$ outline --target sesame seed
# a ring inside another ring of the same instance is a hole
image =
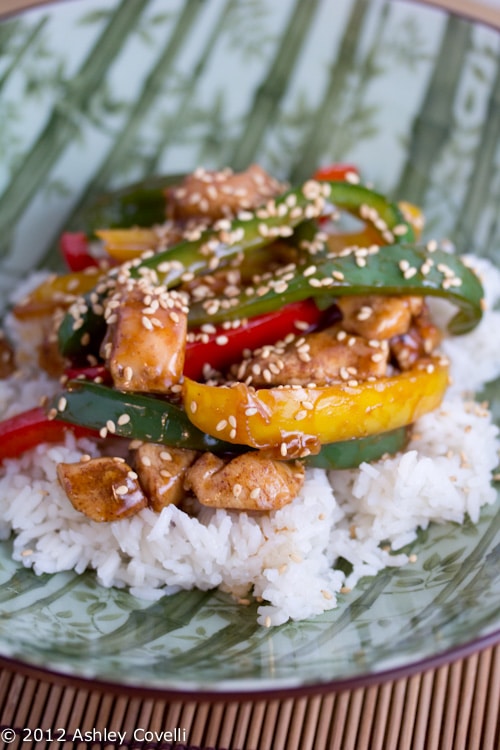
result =
[[[401,260],[400,260],[398,265],[399,265],[400,270],[404,273],[405,272],[410,268],[410,264],[408,260],[407,259],[403,259]]]
[[[120,496],[124,496],[124,495],[128,494],[129,490],[127,486],[125,485],[121,485],[115,488],[115,493]]]
[[[408,228],[406,224],[399,224],[392,228],[392,230],[393,234],[399,237],[404,235],[408,232]]]
[[[404,275],[403,273],[405,279],[410,279],[416,275],[418,270],[414,267],[409,267],[408,269],[404,271]]]
[[[143,445],[143,441],[136,439],[130,441],[129,445],[129,449],[132,450],[136,450],[142,446]]]
[[[316,266],[312,265],[310,266],[308,266],[303,272],[303,276],[308,277],[312,275],[316,272],[317,269]]]

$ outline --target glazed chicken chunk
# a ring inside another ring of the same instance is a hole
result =
[[[101,350],[116,387],[124,391],[167,393],[180,379],[183,373],[187,327],[187,310],[184,305],[182,296],[175,292],[166,292],[160,287],[150,288],[145,280],[131,280],[119,285],[107,304],[106,317],[108,328]]]
[[[59,463],[57,467],[58,479],[74,508],[94,521],[101,522],[112,522],[134,515],[147,506],[147,499],[140,485],[137,475],[122,458],[104,456],[77,463]]]
[[[374,295],[364,296],[350,295],[337,299],[337,304],[343,316],[342,325],[346,332],[372,339],[387,339],[404,334],[409,330],[413,317],[421,312],[423,303],[422,298],[414,296],[378,296]]]
[[[214,221],[218,219],[232,217],[242,210],[254,209],[283,191],[283,186],[257,165],[251,165],[245,172],[235,173],[228,169],[221,171],[207,171],[201,168],[186,176],[180,185],[166,190],[168,218],[177,221],[184,221],[194,218],[204,218]]]
[[[257,387],[262,387],[286,384],[306,386],[311,383],[326,384],[360,378],[383,376],[386,372],[388,357],[388,347],[382,342],[369,342],[360,336],[348,335],[338,326],[333,326],[325,330],[304,335],[289,342],[261,348],[248,359],[243,361],[237,370],[236,377]]]
[[[291,502],[297,495],[303,485],[305,477],[305,467],[298,462],[286,462],[272,459],[259,452],[247,452],[228,461],[209,453],[205,453],[187,470],[185,484],[186,489],[191,490],[202,504],[210,507],[254,511],[276,510]]]
[[[13,349],[6,337],[4,331],[0,329],[0,378],[6,378],[12,374],[15,370],[15,357]]]
[[[178,505],[184,497],[184,479],[187,470],[195,460],[198,454],[192,450],[167,447],[156,443],[144,443],[135,450],[134,466],[148,499],[148,504],[155,512],[159,512],[168,505],[173,504]]]

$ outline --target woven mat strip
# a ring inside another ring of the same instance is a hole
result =
[[[97,690],[80,689],[20,675],[7,670],[0,671],[0,728],[14,728],[17,732],[16,739],[4,747],[15,748],[31,747],[36,750],[87,748],[127,748],[169,750],[191,747],[224,750],[315,750],[327,747],[331,750],[438,750],[466,747],[470,750],[497,750],[500,746],[500,645],[451,664],[412,677],[361,689],[308,697],[237,702],[209,702],[171,701],[118,694],[104,694]],[[68,737],[93,731],[97,740],[105,731],[125,734],[123,744],[109,743],[49,742],[48,729],[54,731],[64,728]],[[160,733],[176,729],[179,734],[176,742],[153,741],[148,733]],[[46,731],[44,737],[34,737],[28,746],[26,730],[36,728]],[[138,728],[143,730],[138,739],[133,736]]]

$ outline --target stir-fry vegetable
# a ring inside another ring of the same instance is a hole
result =
[[[319,445],[381,433],[413,423],[419,416],[435,409],[440,404],[448,383],[448,368],[445,361],[434,359],[406,372],[372,381],[313,387],[286,386],[255,390],[241,383],[222,387],[198,383],[187,378],[184,382],[184,404],[191,421],[202,431],[233,443],[263,449],[277,449],[283,457],[298,457],[319,451]]]
[[[443,297],[457,305],[460,309],[449,324],[449,331],[456,335],[466,333],[477,325],[482,315],[483,288],[478,278],[458,257],[439,249],[409,245],[395,244],[382,247],[374,246],[367,248],[347,248],[342,256],[311,258],[310,263],[293,274],[277,273],[266,278],[258,295],[249,297],[245,290],[239,296],[232,299],[230,305],[215,305],[208,301],[192,305],[190,311],[190,322],[198,326],[209,319],[215,323],[226,320],[263,314],[280,308],[285,304],[312,297],[329,301],[333,298],[376,294],[389,295],[423,295]]]
[[[55,443],[63,441],[68,430],[72,431],[76,437],[95,437],[99,434],[96,431],[82,425],[75,425],[63,420],[54,420],[48,417],[45,407],[35,407],[29,410],[24,411],[0,422],[0,462],[8,458],[16,458],[26,451],[44,443]]]
[[[66,424],[83,425],[104,437],[113,435],[197,450],[222,453],[234,450],[232,446],[199,430],[188,418],[184,410],[166,400],[142,394],[123,393],[107,386],[89,381],[71,380],[66,385],[64,396],[53,399],[49,402],[48,415],[52,421],[63,419]]]

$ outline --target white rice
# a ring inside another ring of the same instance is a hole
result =
[[[278,511],[260,515],[196,507],[192,516],[172,505],[157,515],[148,509],[132,518],[109,524],[94,523],[75,511],[57,482],[56,467],[59,461],[77,461],[83,453],[95,453],[93,442],[68,436],[64,445],[41,445],[16,460],[6,460],[0,474],[0,535],[5,539],[14,531],[13,557],[39,574],[74,569],[78,574],[91,567],[102,586],[128,586],[134,595],[153,600],[180,589],[220,587],[242,598],[252,595],[262,599],[257,618],[262,625],[278,625],[290,619],[306,619],[337,606],[338,593],[353,587],[362,576],[374,575],[387,566],[400,566],[409,562],[406,554],[396,552],[416,538],[416,530],[434,523],[478,521],[482,507],[494,503],[497,495],[491,484],[500,450],[499,431],[486,408],[473,402],[471,392],[500,374],[500,354],[493,332],[498,330],[500,313],[492,309],[500,298],[500,273],[486,260],[473,260],[483,276],[489,309],[479,327],[467,336],[445,340],[443,348],[452,361],[453,383],[440,409],[418,420],[412,441],[403,454],[349,471],[328,472],[310,469],[302,493],[291,504]],[[11,378],[0,382],[0,418],[37,404],[41,396],[57,387],[41,375],[34,379]],[[445,303],[432,302],[436,315],[445,321],[451,310]],[[348,576],[333,567],[340,556],[353,566]]]

